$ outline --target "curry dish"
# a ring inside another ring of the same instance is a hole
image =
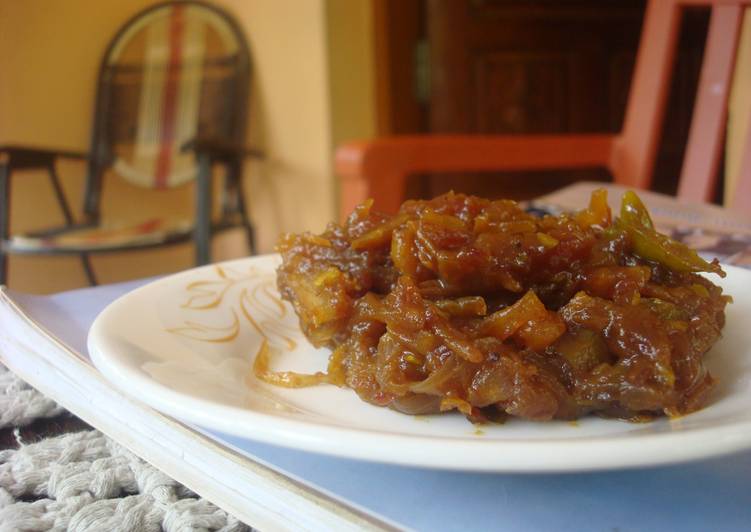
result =
[[[573,419],[590,413],[633,420],[686,414],[704,406],[714,383],[702,359],[721,333],[728,296],[698,271],[724,275],[717,261],[707,262],[687,247],[657,232],[643,204],[634,192],[625,193],[619,217],[613,219],[604,190],[594,191],[588,207],[578,213],[535,217],[511,201],[494,201],[451,193],[426,201],[406,201],[394,217],[375,212],[370,201],[358,206],[343,225],[331,223],[323,234],[283,234],[278,246],[283,261],[277,272],[280,294],[295,307],[303,332],[313,345],[332,349],[327,372],[311,375],[268,371],[268,352],[258,355],[254,373],[267,382],[293,387],[325,382],[351,388],[366,402],[411,414],[428,414],[457,409],[475,423],[515,416],[531,420]]]

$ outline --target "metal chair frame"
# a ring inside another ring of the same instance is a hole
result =
[[[80,255],[85,274],[92,285],[97,283],[89,254],[149,248],[180,243],[193,239],[195,243],[195,259],[197,266],[210,262],[210,243],[213,233],[235,227],[245,228],[250,253],[255,253],[254,231],[246,209],[242,178],[242,165],[245,158],[264,158],[261,151],[244,147],[251,75],[251,61],[246,39],[237,23],[225,12],[215,6],[199,0],[178,0],[158,3],[134,15],[118,31],[110,42],[100,62],[89,153],[10,145],[0,147],[0,285],[7,281],[8,253],[19,253],[49,255]],[[10,217],[11,177],[16,170],[31,169],[46,169],[66,225],[29,234],[38,237],[51,236],[75,229],[98,226],[101,219],[101,198],[105,171],[113,164],[112,142],[107,133],[114,67],[108,64],[108,58],[128,29],[140,19],[161,8],[175,5],[198,5],[215,13],[230,27],[238,44],[235,69],[232,77],[233,93],[229,132],[226,138],[204,138],[199,131],[197,137],[181,148],[195,152],[197,164],[195,212],[195,224],[193,234],[181,235],[158,242],[124,246],[99,247],[95,250],[70,248],[27,251],[13,250],[10,244]],[[55,166],[58,159],[86,160],[87,166],[82,212],[84,221],[75,223],[72,211],[63,191]],[[224,165],[225,175],[219,220],[212,223],[212,172],[215,165]]]

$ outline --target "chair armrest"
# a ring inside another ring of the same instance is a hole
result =
[[[55,159],[62,158],[77,159],[84,160],[88,159],[88,154],[84,152],[69,150],[63,150],[25,146],[5,145],[0,147],[0,163],[9,165],[11,169],[17,169],[47,167],[54,163]]]
[[[335,169],[341,180],[341,213],[344,217],[361,201],[372,197],[378,210],[389,213],[396,212],[403,199],[406,180],[411,175],[436,172],[481,172],[603,167],[609,168],[615,136],[604,134],[581,135],[507,135],[491,136],[469,135],[435,135],[388,137],[374,140],[347,143],[336,150]]]
[[[249,148],[237,143],[216,138],[202,137],[197,137],[188,141],[181,146],[181,151],[194,151],[197,156],[202,155],[207,155],[213,160],[228,161],[237,158],[248,158],[265,159],[265,153],[255,148]]]

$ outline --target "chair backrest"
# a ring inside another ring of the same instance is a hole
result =
[[[148,188],[169,188],[183,184],[195,177],[197,169],[193,154],[182,150],[183,144],[197,136],[243,144],[251,66],[246,42],[237,24],[224,12],[209,4],[189,0],[158,4],[136,15],[119,30],[106,50],[100,67],[91,146],[91,163],[84,210],[89,215],[97,215],[103,169],[109,168],[131,183]]]
[[[649,0],[622,133],[618,140],[613,157],[612,168],[616,182],[640,188],[650,187],[671,79],[683,9],[703,6],[711,8],[710,22],[694,110],[682,168],[678,196],[695,201],[708,201],[713,199],[725,133],[728,101],[744,9],[751,6],[751,0]],[[746,156],[741,165],[739,184],[730,206],[736,208],[751,208],[751,126],[746,133]]]

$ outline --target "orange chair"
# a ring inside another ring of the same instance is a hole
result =
[[[693,201],[707,201],[712,198],[717,182],[717,172],[723,143],[728,97],[744,8],[751,5],[751,0],[649,0],[622,133],[616,134],[538,135],[456,135],[398,136],[345,144],[336,151],[336,170],[341,179],[341,212],[343,216],[364,199],[373,197],[380,211],[395,212],[404,198],[406,179],[412,175],[430,173],[537,170],[603,167],[611,171],[615,183],[636,188],[650,188],[651,181],[676,49],[682,10],[690,6],[711,6],[711,17],[698,91],[681,174],[678,196]],[[751,210],[751,127],[746,136],[740,180],[730,208]]]

